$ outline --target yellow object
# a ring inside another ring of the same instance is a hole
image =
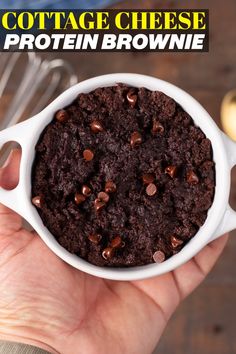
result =
[[[221,121],[223,129],[228,136],[232,139],[236,141],[236,90],[232,90],[226,94],[222,102],[221,111]]]

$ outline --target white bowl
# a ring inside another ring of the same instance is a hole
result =
[[[70,88],[62,94],[41,112],[32,118],[15,126],[0,132],[0,147],[8,141],[16,141],[22,146],[22,156],[20,168],[20,178],[18,186],[13,191],[7,191],[0,188],[0,202],[23,216],[32,226],[52,251],[63,260],[81,271],[103,278],[117,280],[137,280],[159,275],[170,271],[191,259],[207,244],[224,233],[230,231],[236,227],[236,214],[230,207],[228,203],[230,188],[230,170],[236,163],[236,144],[224,135],[202,106],[191,96],[177,87],[167,82],[151,77],[137,74],[122,73],[100,76],[84,81]],[[180,252],[160,264],[151,264],[139,267],[117,268],[99,267],[91,264],[75,255],[71,254],[62,247],[44,225],[37,211],[31,202],[31,169],[35,154],[35,146],[43,129],[53,118],[55,112],[71,103],[79,93],[87,93],[99,87],[111,86],[121,83],[136,87],[145,87],[150,90],[160,90],[178,102],[211,141],[216,170],[216,186],[214,200],[204,224],[197,233],[184,247]]]

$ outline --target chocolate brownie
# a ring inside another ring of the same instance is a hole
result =
[[[36,146],[36,156],[32,171],[32,202],[36,207],[44,223],[60,244],[70,252],[96,265],[103,266],[123,267],[143,265],[155,262],[159,263],[179,252],[196,233],[206,219],[208,210],[213,202],[215,183],[215,168],[213,160],[211,143],[179,104],[163,93],[142,88],[134,88],[119,84],[113,87],[99,88],[87,94],[83,93],[79,94],[72,104],[57,112],[51,123],[45,128]]]

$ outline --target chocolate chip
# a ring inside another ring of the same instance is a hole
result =
[[[105,184],[105,192],[108,193],[114,193],[116,190],[116,185],[115,183],[111,181],[107,181]]]
[[[106,203],[109,201],[109,195],[105,192],[99,192],[98,195],[98,199],[103,202]]]
[[[42,204],[42,198],[39,196],[35,196],[32,200],[32,204],[36,206],[37,208],[41,208]]]
[[[82,194],[87,197],[91,195],[91,190],[87,185],[83,185],[82,188]]]
[[[125,246],[125,242],[123,241],[122,240],[120,236],[116,236],[116,237],[112,239],[111,243],[111,247],[114,248],[121,248]]]
[[[155,184],[151,183],[146,187],[146,192],[148,196],[154,196],[156,194],[157,190],[157,188]]]
[[[183,241],[174,236],[171,236],[171,244],[173,248],[177,248],[179,245],[183,244]]]
[[[147,173],[143,175],[142,178],[144,184],[149,184],[153,182],[155,178],[155,176],[153,174]]]
[[[189,171],[187,175],[187,182],[191,184],[197,184],[199,182],[199,178],[198,177],[194,171]]]
[[[94,153],[89,149],[87,149],[83,151],[83,156],[86,161],[91,161],[94,157]]]
[[[153,122],[152,133],[158,133],[162,134],[164,132],[164,128],[162,124],[159,122],[155,120]]]
[[[106,260],[107,260],[113,257],[114,253],[114,248],[110,247],[108,247],[104,249],[102,253],[102,257]]]
[[[74,199],[76,204],[78,205],[84,202],[86,199],[84,195],[79,193],[77,193],[76,192],[75,197]]]
[[[56,114],[55,116],[56,120],[62,123],[67,121],[69,119],[69,115],[68,115],[67,111],[62,109],[63,110],[59,110]]]
[[[153,254],[153,258],[154,262],[158,263],[162,263],[165,259],[165,254],[161,251],[157,251]]]
[[[104,131],[104,129],[100,122],[96,120],[92,122],[90,126],[92,131],[92,132],[96,133]]]
[[[137,100],[137,94],[136,96],[135,91],[136,90],[132,89],[128,91],[127,96],[126,96],[129,103],[132,108],[134,108],[136,104]]]
[[[88,237],[89,241],[90,241],[95,244],[98,245],[102,238],[102,235],[98,234],[90,234]]]
[[[172,178],[174,178],[176,175],[177,171],[177,167],[172,165],[168,166],[165,168],[165,173],[167,174]]]
[[[132,147],[137,146],[135,145],[140,145],[142,142],[142,138],[140,133],[136,131],[131,134],[130,143]]]
[[[99,199],[95,199],[94,206],[96,212],[100,211],[103,207],[104,209],[105,203]]]

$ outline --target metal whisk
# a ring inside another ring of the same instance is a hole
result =
[[[28,118],[41,110],[52,100],[56,93],[58,94],[66,88],[74,84],[78,81],[73,69],[69,63],[61,59],[54,59],[52,60],[44,59],[32,52],[30,53],[0,53],[0,100],[3,96],[8,91],[10,86],[14,86],[11,91],[15,91],[6,111],[3,115],[0,112],[0,130],[4,129],[26,118],[22,115],[27,109],[27,116]],[[31,102],[37,98],[37,102],[34,104]],[[19,69],[22,71],[19,76]],[[18,76],[18,80],[13,77]]]

